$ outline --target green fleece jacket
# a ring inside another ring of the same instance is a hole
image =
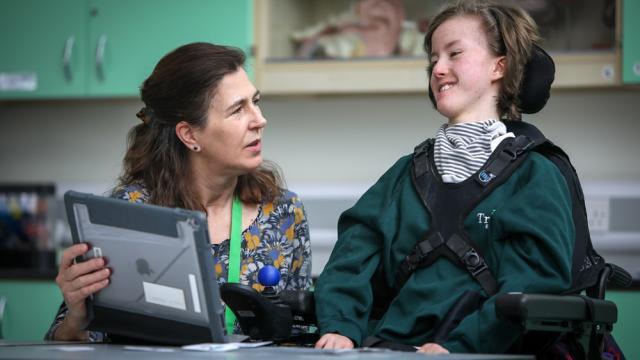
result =
[[[321,334],[335,332],[351,338],[358,346],[370,334],[384,339],[414,345],[421,345],[429,341],[438,322],[466,289],[483,293],[480,286],[468,273],[445,258],[441,258],[430,266],[418,269],[408,280],[381,319],[375,323],[368,323],[373,300],[370,279],[380,264],[384,266],[387,283],[392,285],[396,269],[413,247],[429,230],[430,218],[411,180],[412,156],[405,156],[387,171],[360,199],[354,206],[343,213],[338,224],[339,237],[328,262],[317,283],[315,291],[316,308]],[[570,194],[565,179],[554,164],[540,154],[532,152],[506,182],[498,187],[469,213],[464,222],[464,228],[479,247],[498,283],[499,293],[515,292],[532,293],[560,293],[570,287],[574,234]],[[443,346],[453,352],[504,353],[521,333],[516,327],[495,317],[495,296],[488,299],[479,310],[466,317],[450,334]]]

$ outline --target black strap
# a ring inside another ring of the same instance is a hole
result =
[[[480,252],[459,234],[455,234],[445,241],[439,232],[431,232],[427,238],[416,245],[411,252],[400,265],[396,273],[394,284],[394,291],[399,292],[406,282],[416,269],[430,265],[441,257],[444,256],[454,263],[466,269],[469,274],[478,282],[486,293],[490,296],[497,293],[497,283],[490,271],[486,262]]]
[[[361,345],[361,347],[365,347],[369,348],[370,347],[374,347],[378,344],[384,340],[380,338],[375,336],[368,336],[368,337],[364,339]]]
[[[588,312],[591,323],[591,330],[589,340],[588,348],[587,359],[591,360],[594,359],[601,359],[603,339],[603,335],[597,332],[597,326],[603,326],[600,324],[596,324],[595,319],[595,306],[592,298],[587,296],[581,295],[582,299],[584,300],[587,307]]]
[[[394,284],[395,293],[399,292],[409,278],[417,268],[430,265],[438,256],[434,253],[438,249],[442,249],[441,246],[445,243],[440,233],[438,232],[431,232],[427,234],[426,238],[418,243],[400,265],[396,273]]]
[[[526,136],[518,136],[511,141],[507,141],[506,146],[502,147],[497,153],[497,155],[489,159],[483,168],[478,173],[476,180],[483,187],[491,183],[493,179],[500,175],[523,154],[536,144]]]
[[[483,295],[478,292],[467,290],[456,300],[453,306],[449,309],[447,313],[438,324],[431,341],[435,343],[442,344],[446,341],[450,332],[457,327],[462,320],[467,316],[480,308],[486,299]]]
[[[480,284],[487,295],[490,296],[497,294],[498,288],[497,283],[486,262],[477,249],[472,246],[458,234],[455,234],[447,240],[446,244],[449,249],[456,254],[460,262],[471,276]]]
[[[414,148],[413,165],[413,170],[414,176],[418,177],[424,175],[429,169],[429,152],[432,148],[435,140],[431,138],[426,140]]]

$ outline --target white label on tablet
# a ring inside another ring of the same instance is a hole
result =
[[[199,295],[196,282],[196,278],[194,274],[190,274],[188,275],[190,288],[192,296],[194,311],[197,313],[201,313],[201,309],[199,299]]]
[[[169,307],[182,310],[186,310],[184,294],[182,290],[178,288],[174,288],[147,282],[143,282],[144,293],[146,302]]]

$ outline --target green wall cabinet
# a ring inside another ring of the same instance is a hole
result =
[[[89,13],[89,48],[95,50],[95,56],[90,56],[88,90],[91,95],[104,96],[137,95],[139,87],[144,79],[150,74],[156,62],[166,53],[183,44],[196,41],[203,41],[237,46],[247,52],[251,46],[253,17],[250,0],[231,1],[191,0],[185,1],[163,0],[90,0]]]
[[[62,295],[54,281],[24,280],[0,280],[0,295],[7,299],[2,322],[4,339],[10,341],[41,341],[53,320],[62,301]]]
[[[251,0],[232,1],[192,0],[181,1],[159,0],[0,0],[0,44],[3,54],[0,60],[0,99],[39,99],[81,97],[124,97],[137,96],[139,87],[144,79],[150,74],[156,62],[166,53],[183,44],[196,41],[202,41],[236,46],[250,54],[253,35],[253,4]]]
[[[640,15],[640,0],[623,0],[622,18],[622,75],[623,83],[628,84],[640,84],[640,24],[637,17]]]
[[[86,80],[85,64],[87,55],[86,46],[86,10],[83,2],[75,0],[0,0],[0,98],[58,98],[82,95],[85,91]]]

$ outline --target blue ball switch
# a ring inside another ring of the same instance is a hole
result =
[[[279,283],[280,279],[280,274],[279,270],[275,267],[271,265],[266,265],[260,269],[258,273],[258,282],[264,286],[275,286]]]

